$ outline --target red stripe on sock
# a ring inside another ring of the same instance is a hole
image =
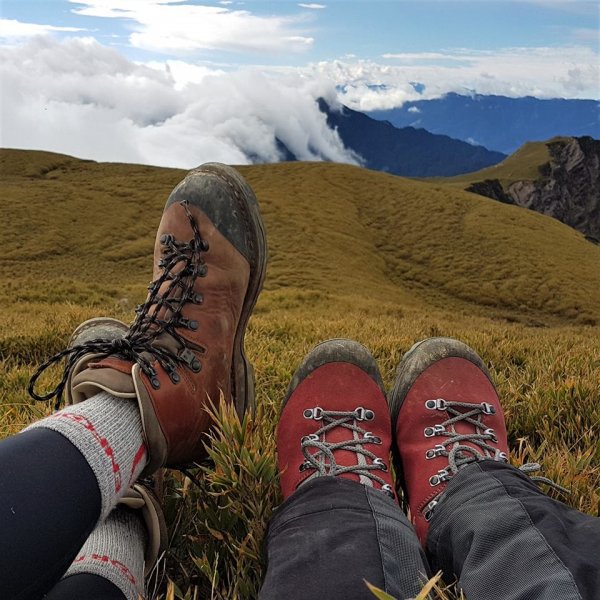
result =
[[[135,473],[139,464],[146,456],[146,447],[144,443],[142,443],[135,455],[133,462],[129,479],[129,486],[136,480]]]
[[[92,434],[93,437],[98,443],[111,462],[115,485],[115,495],[122,489],[122,479],[120,467],[116,460],[113,450],[108,440],[100,435],[91,421],[82,415],[70,413],[60,412],[52,416],[51,418],[63,418],[72,421],[81,425]]]
[[[126,565],[117,560],[113,559],[106,555],[102,555],[95,553],[93,553],[88,556],[86,555],[79,556],[73,563],[77,563],[85,561],[101,563],[112,566],[125,576],[128,581],[137,587],[137,580]]]

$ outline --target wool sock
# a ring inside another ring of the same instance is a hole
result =
[[[146,530],[139,512],[119,505],[108,516],[104,521],[98,524],[65,574],[63,579],[76,575],[85,573],[99,576],[109,581],[119,588],[128,600],[137,600],[144,592],[144,552],[147,539]]]
[[[133,400],[117,398],[106,392],[102,392],[80,403],[69,406],[33,424],[25,430],[40,427],[51,429],[63,435],[81,452],[96,477],[100,491],[102,504],[100,521],[106,518],[130,485],[137,479],[147,462],[147,451],[143,441],[141,417],[137,405]]]

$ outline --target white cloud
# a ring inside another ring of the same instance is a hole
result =
[[[372,110],[393,108],[411,100],[434,98],[449,92],[495,94],[516,97],[530,95],[542,98],[556,97],[577,98],[599,98],[600,69],[597,52],[585,45],[549,48],[508,48],[492,52],[474,51],[462,49],[438,53],[418,53],[388,54],[386,63],[364,60],[338,60],[315,63],[302,70],[308,76],[324,76],[340,88],[339,99],[356,110]],[[417,92],[410,82],[422,82],[426,88]]]
[[[0,146],[43,149],[99,160],[131,162],[188,168],[209,160],[237,163],[277,161],[282,157],[277,139],[301,160],[329,159],[341,162],[355,162],[355,157],[345,150],[337,134],[327,127],[325,116],[319,111],[314,99],[322,95],[335,104],[335,88],[322,80],[307,79],[295,74],[266,74],[250,69],[229,73],[176,61],[165,63],[137,64],[92,39],[74,38],[62,41],[38,37],[17,48],[0,48],[0,75],[3,91]]]
[[[179,0],[70,0],[77,8],[72,9],[76,14],[94,17],[129,19],[137,24],[128,38],[132,46],[147,50],[184,56],[201,50],[218,50],[242,52],[301,52],[310,48],[315,41],[300,27],[305,21],[299,17],[271,16],[257,16],[246,10],[232,10],[224,6],[192,5]]]
[[[325,9],[326,5],[314,3],[300,3],[297,5],[303,8],[317,10]]]
[[[414,106],[411,106],[408,110],[407,112],[411,113],[415,113],[416,114],[421,113],[421,111],[418,107]]]
[[[11,19],[0,19],[0,40],[7,41],[18,40],[39,35],[44,35],[53,32],[80,32],[85,30],[72,27],[62,27],[43,24],[26,23]]]

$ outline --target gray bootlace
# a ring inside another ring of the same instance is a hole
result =
[[[382,490],[390,496],[394,498],[394,492],[391,486],[373,471],[387,471],[388,467],[385,461],[369,450],[364,447],[368,444],[380,445],[382,440],[360,426],[357,422],[370,421],[376,416],[373,411],[359,407],[352,411],[329,411],[316,406],[312,409],[306,409],[303,414],[304,418],[323,421],[323,426],[313,433],[301,438],[301,447],[306,461],[300,465],[300,470],[314,469],[314,472],[305,481],[322,476],[335,476],[347,473],[357,474],[361,483],[374,488],[374,482],[379,484]],[[334,452],[338,450],[344,450],[354,452],[357,456],[357,464],[345,466],[337,464]],[[347,440],[334,443],[326,441],[326,435],[338,427],[346,428],[351,434]]]
[[[431,459],[441,456],[448,458],[448,467],[440,470],[428,480],[432,487],[447,481],[463,467],[471,463],[487,459],[509,463],[508,455],[488,442],[497,443],[497,438],[494,430],[481,421],[484,415],[493,415],[496,411],[495,407],[487,402],[477,404],[447,400],[440,398],[425,401],[425,407],[430,410],[441,410],[452,416],[439,424],[425,428],[424,433],[425,437],[446,437],[447,439],[426,451],[426,458]],[[567,489],[555,483],[547,477],[530,475],[530,479],[536,483],[544,483],[557,490],[566,493],[570,493]],[[448,429],[461,421],[468,423],[476,429],[473,433],[460,434]],[[424,513],[426,520],[430,520],[433,509],[437,504],[443,491],[429,502]],[[541,466],[537,463],[528,463],[518,467],[522,472],[529,474],[540,470]],[[464,413],[456,409],[468,409]],[[468,440],[473,446],[465,445]]]

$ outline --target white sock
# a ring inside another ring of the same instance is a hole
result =
[[[66,437],[82,454],[96,476],[101,496],[101,511],[100,520],[105,519],[132,483],[137,479],[147,462],[147,452],[143,439],[141,418],[137,404],[133,400],[117,398],[106,392],[102,392],[80,403],[69,406],[31,425],[27,429],[42,427],[54,430]]]
[[[63,578],[84,573],[97,575],[109,581],[119,588],[128,600],[136,600],[144,594],[144,552],[147,535],[139,512],[120,506],[113,510],[103,522],[99,523],[88,539],[67,571]]]

